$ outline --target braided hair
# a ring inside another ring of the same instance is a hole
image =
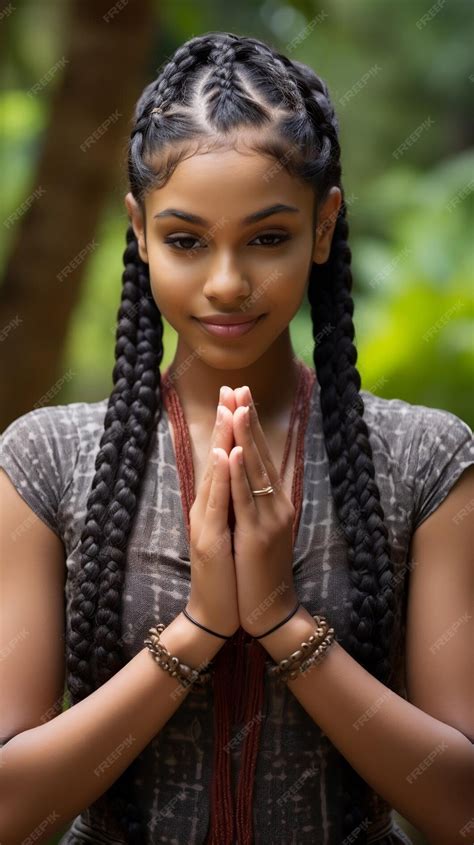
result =
[[[253,151],[274,157],[290,174],[315,187],[314,218],[332,186],[338,186],[342,195],[328,259],[323,265],[311,264],[308,289],[314,344],[313,359],[319,382],[324,437],[335,507],[347,543],[351,590],[350,630],[347,647],[351,656],[387,686],[391,679],[391,648],[395,608],[389,540],[377,484],[364,409],[354,336],[351,261],[341,169],[338,125],[325,83],[308,66],[284,56],[260,40],[221,32],[211,32],[192,38],[178,48],[153,82],[146,86],[137,103],[128,148],[128,174],[131,192],[145,215],[144,198],[147,192],[163,185],[184,156],[203,148],[234,146],[239,129],[255,130],[248,141]],[[72,705],[85,698],[124,666],[121,603],[125,572],[127,543],[134,519],[152,431],[162,412],[161,374],[163,322],[151,292],[148,263],[141,261],[133,228],[128,225],[124,255],[123,286],[117,321],[113,386],[109,399],[80,544],[81,563],[72,599],[67,657],[68,685]],[[140,754],[107,791],[127,843],[144,843],[144,824],[134,800],[134,781]],[[358,832],[357,843],[365,843],[369,787],[341,754],[344,793],[343,836]]]

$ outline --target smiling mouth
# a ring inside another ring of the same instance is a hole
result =
[[[204,331],[209,334],[220,337],[227,338],[239,337],[251,331],[253,327],[263,319],[267,315],[261,315],[254,320],[248,322],[236,324],[227,324],[227,325],[207,323],[194,318],[200,325]]]

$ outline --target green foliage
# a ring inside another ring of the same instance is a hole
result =
[[[359,366],[368,390],[372,384],[378,385],[376,392],[388,397],[399,397],[416,404],[448,408],[473,425],[474,419],[472,401],[468,388],[472,381],[474,366],[473,330],[474,300],[472,281],[473,248],[469,233],[472,229],[472,173],[474,154],[464,154],[442,163],[425,174],[410,170],[382,176],[374,182],[359,211],[368,219],[378,219],[378,237],[360,237],[354,247],[356,274],[363,288],[356,319]]]
[[[295,59],[307,62],[327,81],[339,121],[346,197],[355,197],[349,206],[350,241],[353,257],[356,337],[363,387],[388,397],[397,396],[412,402],[448,408],[473,424],[474,412],[470,396],[473,368],[472,319],[472,153],[469,149],[468,104],[473,85],[466,18],[469,8],[466,0],[453,0],[421,28],[416,24],[427,9],[424,0],[402,5],[387,2],[336,0],[326,10],[307,0],[268,0],[256,6],[249,1],[224,9],[214,0],[197,5],[185,0],[179,4],[161,8],[162,26],[150,52],[150,80],[158,66],[186,37],[211,30],[227,30],[261,37]],[[7,86],[0,95],[0,109],[3,219],[11,213],[30,191],[43,132],[47,129],[51,97],[60,75],[37,96],[30,96],[29,89],[64,51],[66,12],[49,5],[45,19],[37,19],[34,4],[29,2],[3,25],[10,26],[10,64],[6,61]],[[114,190],[97,234],[98,248],[89,256],[81,301],[77,306],[60,370],[76,373],[54,402],[95,401],[111,392],[116,320],[120,299],[127,218],[122,200]],[[295,351],[311,364],[311,332],[308,307],[304,304],[290,326]],[[413,144],[398,159],[393,152],[428,117],[431,121]],[[367,70],[377,65],[381,68],[347,103],[342,98]],[[177,341],[173,330],[165,321],[165,368],[171,361]],[[3,227],[0,264],[5,264],[15,230]],[[297,47],[290,47],[295,36],[302,36]],[[41,23],[47,37],[37,38]],[[117,173],[117,185],[122,185],[124,173]]]

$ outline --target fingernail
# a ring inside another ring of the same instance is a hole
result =
[[[219,454],[216,449],[213,448],[213,463],[214,465],[217,464],[219,458]]]

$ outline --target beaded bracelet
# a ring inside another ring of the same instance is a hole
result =
[[[324,640],[310,657],[295,668],[285,674],[283,677],[284,681],[290,680],[294,680],[299,674],[304,675],[311,667],[320,663],[326,654],[330,646],[335,639],[334,629],[330,629]]]
[[[324,617],[317,615],[312,616],[317,626],[316,630],[309,636],[307,641],[302,642],[299,648],[292,654],[288,657],[281,660],[278,665],[274,666],[270,671],[270,675],[280,681],[285,682],[289,680],[294,680],[298,674],[302,674],[309,668],[322,660],[335,638],[334,628],[330,627],[328,622]]]
[[[314,665],[316,665],[321,662],[329,647],[336,639],[334,628],[330,628],[328,631],[326,636],[312,655],[311,655],[299,665],[299,672],[303,674]]]
[[[201,687],[207,684],[211,679],[213,673],[198,670],[180,662],[179,658],[171,655],[164,645],[159,642],[161,634],[166,627],[162,622],[156,626],[149,629],[149,638],[144,640],[144,644],[149,648],[150,652],[158,665],[169,673],[172,677],[176,677],[182,686],[186,688],[193,684]]]
[[[299,674],[303,674],[314,665],[318,664],[324,657],[335,638],[334,628],[330,627],[325,617],[318,615],[313,615],[317,627],[307,640],[302,642],[299,648],[288,657],[283,659],[270,670],[270,675],[282,682],[295,679]],[[178,657],[171,655],[164,645],[159,642],[161,634],[166,627],[162,622],[149,629],[149,638],[145,639],[144,643],[149,649],[156,662],[173,677],[177,678],[181,685],[186,688],[193,684],[201,687],[209,683],[212,677],[212,672],[195,669],[181,662]]]

